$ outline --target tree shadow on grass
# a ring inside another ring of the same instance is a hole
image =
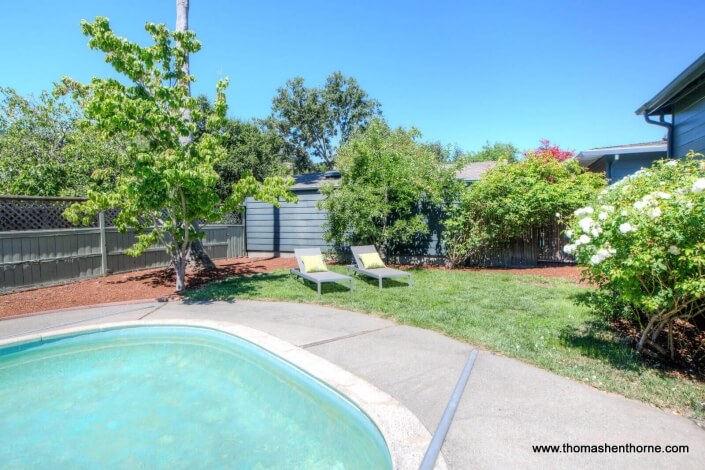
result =
[[[184,293],[183,302],[189,304],[208,303],[218,301],[235,301],[237,297],[253,295],[259,292],[262,282],[284,282],[290,275],[286,273],[259,273],[257,274],[244,274],[213,282],[203,285],[196,289],[190,289]]]
[[[582,328],[572,327],[566,327],[560,333],[560,339],[563,344],[571,348],[580,351],[582,355],[609,363],[616,369],[637,372],[643,370],[648,366],[637,354],[631,346],[629,338],[620,338],[608,322],[598,318],[588,321]]]

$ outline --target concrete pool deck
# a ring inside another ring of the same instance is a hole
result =
[[[689,420],[636,401],[603,392],[518,361],[481,350],[442,451],[450,469],[481,468],[701,468],[705,457],[705,431]],[[259,330],[316,355],[365,380],[394,398],[416,415],[430,433],[434,432],[472,347],[431,331],[401,325],[369,315],[314,305],[273,302],[236,301],[206,303],[150,302],[79,309],[22,317],[0,321],[0,339],[42,333],[52,329],[140,320],[155,321],[188,320],[227,322]],[[564,445],[684,445],[689,447],[689,453],[533,453],[533,445]]]

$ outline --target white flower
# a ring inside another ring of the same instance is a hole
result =
[[[584,234],[580,236],[576,243],[576,245],[585,244],[589,243],[591,241],[590,237]]]
[[[602,262],[604,259],[600,256],[596,254],[592,256],[591,255],[590,262],[591,264],[596,265]]]
[[[694,207],[694,203],[692,201],[688,201],[686,204],[686,208],[691,209]]]
[[[591,234],[596,238],[602,233],[602,229],[599,227],[595,227],[591,230]]]
[[[593,223],[593,219],[589,217],[584,217],[586,218],[581,219],[578,223],[583,232],[589,232],[591,228]]]
[[[572,239],[573,234],[573,230],[569,230],[571,229],[565,231],[565,233],[566,237],[570,239],[571,237]]]
[[[665,163],[665,165],[670,167],[677,166],[678,162],[674,160],[669,160],[669,161]]]
[[[656,218],[661,216],[662,214],[661,208],[657,207],[653,209],[652,209],[649,215],[653,218]]]
[[[628,214],[629,213],[625,210],[622,210],[621,213],[622,216],[627,216]]]
[[[604,211],[609,212],[614,212],[615,209],[614,206],[610,205],[603,205],[602,208]]]
[[[588,206],[589,207],[586,207],[580,208],[574,211],[574,215],[577,216],[592,214],[595,210],[593,208]]]
[[[608,214],[605,212],[600,212],[598,216],[598,219],[602,221],[606,220],[608,218]]]
[[[636,201],[633,205],[634,208],[638,210],[643,210],[646,206],[647,205],[646,202],[642,201]]]
[[[556,218],[560,218],[561,216],[561,214],[557,212],[555,215]]]
[[[620,232],[624,234],[628,233],[629,232],[637,230],[629,223],[624,223],[619,226],[619,228]]]
[[[673,245],[670,245],[668,249],[668,253],[669,253],[676,256],[680,254],[681,252],[681,251],[677,246]]]
[[[573,244],[567,244],[569,245],[565,245],[563,249],[564,253],[568,254],[572,254],[575,250],[577,247],[577,245]]]
[[[606,195],[610,192],[606,189],[603,189],[600,193],[600,195]]]
[[[625,191],[629,190],[630,186],[628,185],[624,185],[624,187],[623,185],[621,189],[622,191],[623,192],[627,192]]]
[[[671,198],[671,194],[664,192],[658,191],[660,192],[653,193],[657,196],[656,197],[663,199],[669,199]]]
[[[705,178],[698,178],[693,184],[691,190],[692,192],[697,193],[702,192],[705,188]]]

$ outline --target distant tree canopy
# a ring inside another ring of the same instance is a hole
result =
[[[42,196],[85,196],[89,190],[107,190],[115,186],[120,169],[126,165],[125,150],[119,139],[106,138],[82,119],[81,109],[70,99],[56,97],[48,92],[42,92],[37,99],[22,96],[10,88],[0,88],[0,193],[7,194]]]
[[[285,143],[277,133],[271,130],[262,130],[256,124],[235,119],[228,119],[219,133],[225,152],[223,158],[217,161],[214,168],[220,177],[217,188],[219,194],[223,199],[230,194],[233,183],[235,183],[246,175],[251,174],[258,181],[263,181],[268,177],[289,175],[292,169],[283,162]]]
[[[341,72],[335,72],[328,77],[323,88],[306,87],[303,78],[297,77],[288,81],[285,86],[278,89],[272,103],[272,113],[264,122],[267,127],[277,132],[285,142],[287,154],[297,172],[312,171],[316,166],[316,160],[329,169],[334,167],[334,160],[339,147],[348,141],[353,132],[358,129],[364,129],[373,117],[381,115],[379,102],[369,97],[353,77],[345,77]]]
[[[518,148],[511,144],[498,142],[491,144],[487,141],[479,151],[473,152],[468,152],[462,155],[462,159],[467,162],[494,161],[506,161],[510,163],[516,162],[520,153]]]
[[[278,133],[271,129],[267,129],[252,122],[243,121],[235,118],[226,118],[212,132],[218,135],[221,144],[225,151],[221,159],[215,162],[214,168],[220,178],[217,184],[217,192],[223,201],[231,192],[232,185],[245,176],[250,174],[258,181],[264,181],[267,177],[291,175],[291,166],[286,160],[285,143]],[[197,100],[201,116],[207,116],[213,113],[213,107],[209,100],[206,96],[199,96]],[[196,122],[197,129],[193,138],[197,140],[208,134],[205,119]]]

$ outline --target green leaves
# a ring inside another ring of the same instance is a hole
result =
[[[639,348],[651,343],[668,322],[677,318],[688,320],[705,313],[705,244],[702,240],[705,223],[705,165],[697,154],[690,154],[683,160],[663,160],[613,185],[588,206],[576,212],[571,228],[571,246],[589,278],[604,290],[618,293],[620,300],[650,320],[643,330]]]
[[[347,142],[354,131],[365,128],[373,117],[381,115],[379,103],[367,95],[354,78],[344,76],[338,71],[328,77],[324,88],[310,88],[305,86],[303,78],[297,77],[288,81],[284,87],[278,89],[272,104],[272,114],[265,122],[267,127],[276,131],[287,143],[287,150],[297,170],[303,172],[311,170],[314,166],[313,158],[323,162],[328,169],[333,168],[333,161],[339,146]]]
[[[165,26],[149,23],[144,27],[153,39],[153,46],[144,47],[119,37],[112,32],[107,19],[98,17],[94,22],[82,22],[83,33],[90,37],[89,46],[105,53],[106,61],[127,80],[128,84],[114,79],[93,79],[90,85],[82,85],[65,78],[59,90],[63,93],[72,93],[79,99],[86,117],[106,136],[126,136],[131,164],[120,174],[114,189],[103,193],[91,192],[87,203],[73,206],[66,211],[66,217],[79,221],[101,210],[116,207],[121,210],[114,222],[120,230],[137,229],[137,242],[130,250],[131,254],[138,255],[158,241],[166,246],[177,269],[177,286],[182,287],[183,274],[192,242],[202,237],[204,233],[194,227],[194,222],[207,223],[219,220],[223,211],[237,209],[247,195],[268,199],[281,197],[291,201],[288,191],[289,180],[275,179],[259,183],[250,175],[233,185],[234,192],[223,205],[216,191],[219,177],[213,166],[226,157],[219,132],[226,121],[225,79],[216,85],[216,99],[212,108],[203,107],[196,98],[190,96],[188,84],[194,80],[184,67],[189,55],[198,51],[201,47],[192,31],[170,32]]]
[[[453,189],[458,183],[451,169],[440,164],[435,153],[430,147],[417,142],[418,130],[391,129],[382,120],[374,119],[367,129],[356,132],[347,144],[340,149],[337,162],[342,178],[340,188],[336,190],[330,185],[322,188],[322,192],[327,196],[320,206],[329,212],[325,237],[339,246],[372,243],[386,250],[390,245],[409,243],[415,237],[428,233],[429,227],[423,211],[424,207],[440,205],[452,199]]]
[[[89,189],[109,188],[114,186],[120,168],[126,164],[123,146],[118,139],[107,139],[94,128],[83,124],[81,112],[74,101],[44,92],[36,99],[21,97],[14,89],[0,87],[0,193],[45,196],[84,196]]]
[[[452,264],[460,264],[473,254],[487,248],[499,246],[515,238],[525,236],[531,229],[554,224],[557,214],[567,214],[591,200],[607,183],[602,175],[587,172],[574,161],[559,162],[555,159],[531,157],[516,163],[501,163],[486,173],[481,180],[471,185],[463,194],[458,204],[450,208],[446,227],[445,238],[449,257]]]

